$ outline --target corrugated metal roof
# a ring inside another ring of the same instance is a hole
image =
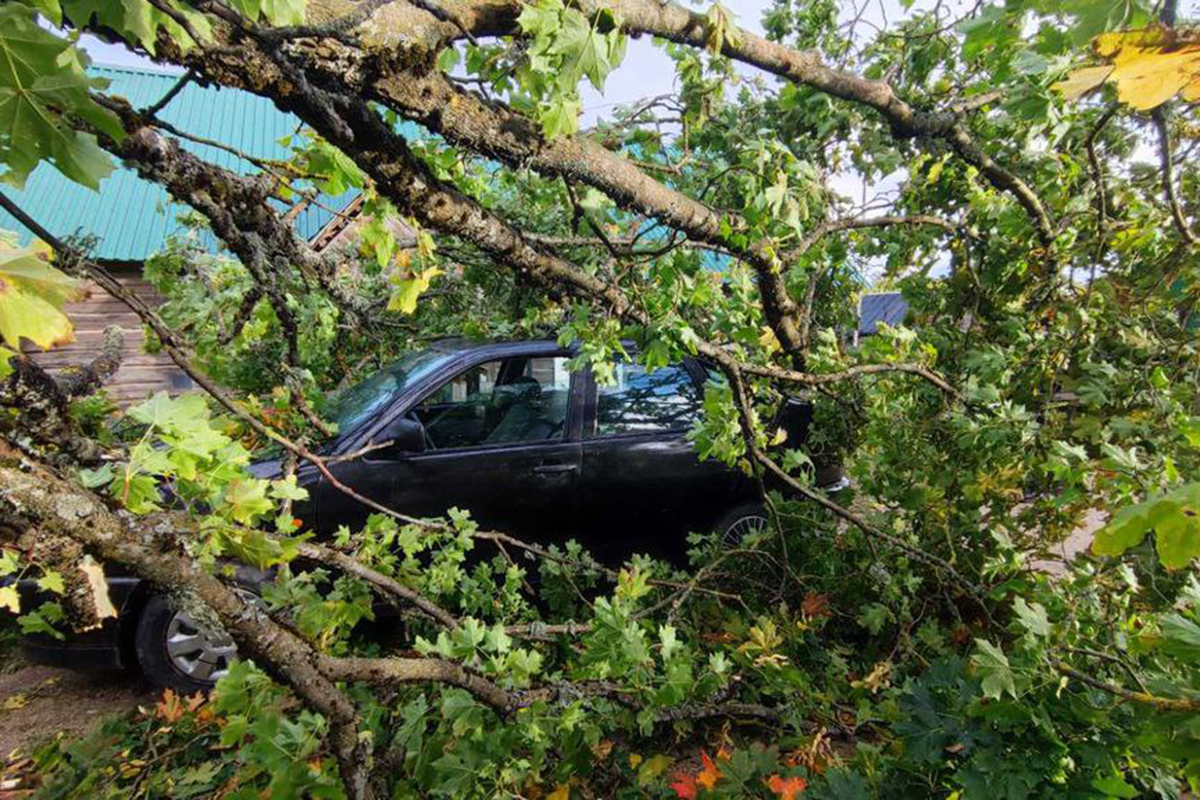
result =
[[[901,325],[908,311],[908,305],[903,299],[900,292],[865,294],[860,298],[859,315],[859,333],[863,335],[875,334],[878,330],[878,324],[882,322],[892,326]]]
[[[95,192],[67,179],[49,164],[41,163],[29,178],[23,191],[7,187],[3,190],[22,208],[55,235],[93,234],[100,239],[95,257],[107,260],[140,261],[161,249],[168,235],[181,227],[176,220],[190,208],[172,201],[165,189],[118,165]],[[189,83],[158,116],[186,133],[222,143],[245,154],[260,158],[288,158],[291,152],[278,141],[296,131],[300,120],[277,109],[269,100],[238,90]],[[149,106],[163,96],[180,78],[177,73],[138,68],[94,65],[88,73],[110,80],[109,93],[125,97],[136,109]],[[184,140],[183,147],[208,161],[244,174],[255,170],[249,162],[225,150]],[[294,218],[297,233],[309,240],[333,217],[329,211],[309,205]],[[32,235],[0,208],[0,228],[17,231],[25,244]],[[321,204],[336,209],[344,208],[357,193],[352,190],[338,197],[321,197]],[[210,236],[207,246],[216,247]]]

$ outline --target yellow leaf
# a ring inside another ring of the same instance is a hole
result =
[[[1187,100],[1200,99],[1200,37],[1193,32],[1182,33],[1157,25],[1142,29],[1108,32],[1093,39],[1093,51],[1110,64],[1082,68],[1073,72],[1068,79],[1054,85],[1069,100],[1075,99],[1107,82],[1116,85],[1119,100],[1138,110],[1153,109],[1181,92]]]
[[[445,273],[437,267],[430,267],[411,277],[405,278],[392,277],[391,282],[395,287],[389,299],[387,311],[398,311],[404,314],[412,314],[416,309],[417,302],[421,294],[428,289],[433,279]]]
[[[6,608],[10,611],[15,614],[20,612],[20,602],[18,590],[14,584],[8,586],[0,587],[0,605]]]
[[[768,355],[778,352],[781,348],[779,340],[771,327],[767,326],[763,326],[759,339],[760,345],[767,351]]]
[[[554,791],[547,795],[546,800],[568,800],[570,794],[569,785],[563,782],[562,784],[558,784]]]
[[[648,759],[642,764],[638,770],[637,780],[639,787],[645,787],[668,769],[673,762],[673,759],[663,754],[659,754]]]
[[[1062,93],[1066,100],[1074,100],[1099,87],[1106,80],[1113,70],[1113,66],[1109,65],[1081,68],[1072,72],[1068,78],[1053,85],[1054,89]]]
[[[787,432],[783,427],[777,429],[770,442],[770,446],[774,447],[783,444],[787,439]]]
[[[45,349],[73,340],[72,324],[61,309],[65,303],[82,298],[85,294],[78,282],[48,264],[39,254],[39,249],[34,247],[0,249],[0,336],[14,351],[20,348],[20,340],[24,338]]]

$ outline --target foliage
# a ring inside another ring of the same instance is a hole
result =
[[[180,552],[223,579],[232,563],[271,569],[263,607],[323,658],[384,657],[458,666],[517,701],[500,711],[459,679],[347,685],[359,713],[355,740],[372,744],[384,794],[399,797],[1173,797],[1200,790],[1200,582],[1197,299],[1194,32],[1185,24],[1154,24],[1143,3],[1007,0],[953,19],[942,6],[913,9],[879,35],[852,32],[833,3],[778,0],[764,21],[772,46],[752,42],[725,7],[712,4],[662,45],[677,70],[678,92],[579,132],[580,82],[601,88],[652,9],[621,17],[601,3],[527,2],[506,34],[441,49],[438,69],[529,118],[471,152],[451,134],[410,142],[422,186],[447,185],[469,222],[446,234],[402,214],[361,141],[335,147],[336,124],[297,132],[272,184],[281,199],[358,189],[364,195],[357,243],[323,276],[304,264],[272,264],[271,286],[245,265],[201,247],[203,222],[146,265],[165,302],[158,314],[191,350],[194,366],[237,395],[243,416],[216,415],[201,396],[152,397],[106,429],[99,408],[78,410],[111,453],[78,476],[114,506],[139,518],[187,520]],[[265,444],[261,424],[311,443],[328,394],[441,333],[558,337],[604,383],[631,353],[650,370],[703,351],[740,365],[705,385],[704,416],[689,434],[698,454],[760,477],[763,456],[810,494],[812,467],[844,463],[854,488],[815,504],[768,478],[771,529],[731,548],[704,531],[691,535],[686,565],[633,554],[623,564],[601,565],[569,538],[521,550],[455,509],[424,523],[375,514],[358,530],[340,529],[328,546],[450,613],[452,626],[403,607],[398,632],[365,579],[300,554],[309,532],[294,529],[295,480],[263,481],[244,469]],[[47,796],[342,796],[330,726],[268,663],[239,662],[208,702],[166,696],[154,714],[114,722],[84,742],[53,741],[37,754]],[[32,10],[95,22],[148,49],[163,35],[200,49],[213,33],[202,3],[46,1],[2,7],[16,33],[0,46],[41,56],[32,68],[54,96],[9,92],[44,111],[35,138],[0,138],[0,159],[16,181],[42,159],[87,184],[104,170],[72,149],[102,126],[72,40],[35,24]],[[1,328],[10,350],[22,334],[45,347],[63,335],[64,282],[26,250],[0,264],[0,320],[30,319],[21,303],[47,302],[55,312]],[[629,169],[670,200],[655,203],[599,189],[604,177],[543,161],[585,139]],[[858,339],[854,304],[869,280],[904,293],[907,320]],[[0,571],[61,595],[62,576],[16,548],[5,549]],[[764,297],[774,282],[803,312],[807,338],[795,351]],[[30,613],[7,583],[0,597],[30,631],[55,632],[67,615],[57,602]],[[302,3],[239,1],[246,23],[298,24]],[[813,403],[810,434],[789,442],[775,420],[793,394]],[[779,84],[748,77],[734,63],[751,44],[778,56]],[[896,187],[862,205],[838,191],[835,176]],[[715,213],[684,236],[672,191]],[[818,57],[858,71],[827,82],[803,77]],[[380,92],[369,108],[395,130],[402,116]],[[1145,154],[1146,109],[1161,128],[1160,153]],[[501,136],[527,137],[509,166]],[[580,291],[590,280],[630,301],[624,314],[610,293]],[[532,250],[540,274],[507,259]],[[294,344],[279,313],[284,306],[298,322]],[[521,235],[493,236],[486,214]],[[6,277],[22,263],[39,287]],[[1103,64],[1079,68],[1088,45]],[[435,126],[452,108],[420,113]]]
[[[1141,30],[1109,32],[1097,36],[1093,42],[1095,54],[1111,64],[1077,69],[1068,79],[1055,85],[1067,99],[1075,99],[1109,81],[1117,86],[1118,99],[1136,109],[1145,110],[1157,107],[1177,94],[1185,100],[1193,101],[1200,97],[1200,81],[1196,78],[1200,65],[1200,44],[1162,25]]]
[[[0,381],[11,372],[10,359],[21,348],[21,340],[25,339],[44,349],[73,340],[73,328],[63,309],[64,303],[81,298],[83,294],[77,282],[46,262],[45,252],[32,247],[19,248],[0,245],[0,340]]]

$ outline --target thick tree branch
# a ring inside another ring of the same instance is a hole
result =
[[[1161,179],[1164,195],[1177,230],[1188,245],[1193,246],[1200,244],[1200,238],[1192,229],[1186,218],[1178,196],[1173,175],[1174,171],[1173,166],[1174,162],[1173,149],[1167,115],[1161,105],[1151,113],[1158,135],[1161,166]]]
[[[119,326],[109,326],[102,332],[103,339],[100,352],[87,364],[70,366],[64,369],[56,379],[60,389],[67,398],[81,397],[93,393],[104,385],[120,368],[125,335]]]
[[[212,575],[196,568],[190,559],[176,551],[179,521],[166,516],[129,526],[106,508],[99,498],[46,467],[31,461],[0,439],[0,484],[6,488],[0,495],[0,507],[44,534],[72,539],[107,563],[122,565],[161,588],[185,588],[212,610],[243,652],[276,672],[308,706],[325,716],[330,725],[330,743],[349,797],[366,799],[372,796],[367,781],[370,753],[370,743],[358,736],[358,714],[353,704],[319,668],[318,656],[307,643],[273,621]]]

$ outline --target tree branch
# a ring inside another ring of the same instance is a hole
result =
[[[1165,197],[1176,227],[1187,244],[1194,247],[1200,244],[1200,240],[1189,225],[1177,195],[1173,173],[1173,151],[1167,116],[1162,105],[1153,110],[1151,115],[1158,133],[1161,168],[1161,180]]]

